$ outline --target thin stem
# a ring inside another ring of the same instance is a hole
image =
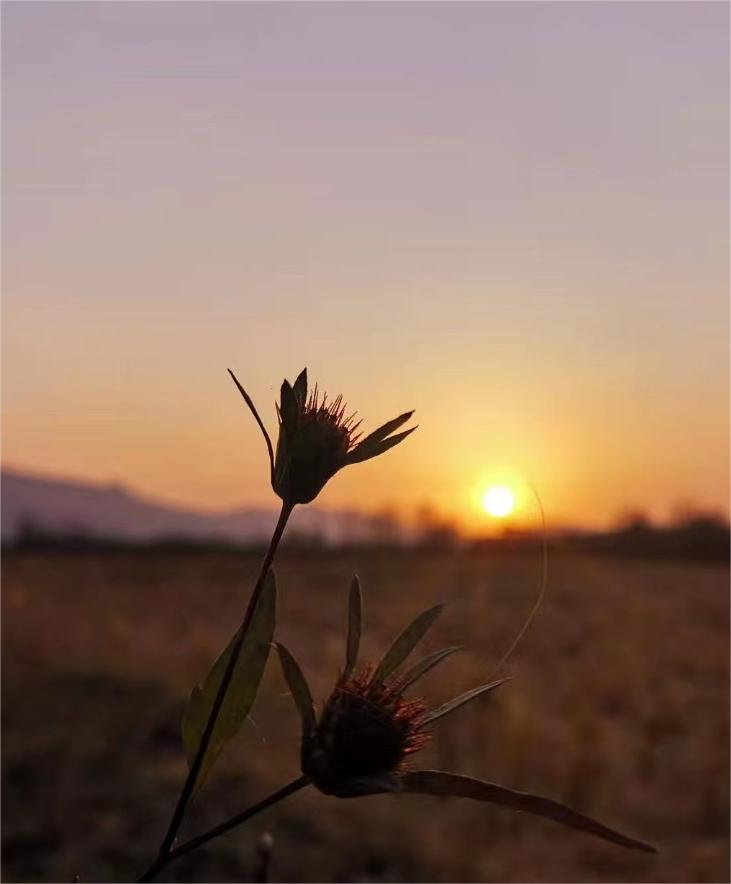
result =
[[[544,509],[541,499],[535,486],[531,485],[531,489],[538,505],[541,517],[542,529],[542,574],[538,596],[528,616],[506,652],[492,671],[488,679],[490,681],[505,664],[514,652],[541,606],[544,600],[548,584],[548,538],[546,518]]]
[[[245,636],[264,585],[264,580],[273,560],[288,519],[295,505],[284,502],[272,537],[253,590],[241,625],[238,630],[231,654],[194,759],[182,789],[167,832],[158,852],[158,862],[167,858],[173,845],[187,808],[217,721],[239,657]]]
[[[227,821],[188,841],[171,851],[169,859],[172,861],[240,825],[259,813],[305,787],[309,782],[307,777],[301,776],[260,802],[231,818]]]
[[[223,823],[188,841],[171,851],[164,857],[159,857],[138,881],[148,882],[153,880],[161,869],[169,863],[194,850],[211,840],[225,833],[247,821],[253,817],[308,785],[309,781],[306,776],[301,776],[270,795],[261,801]]]
[[[153,863],[138,880],[138,884],[142,884],[142,882],[149,882],[154,880],[158,873],[162,870],[169,860],[169,856],[163,856],[159,855]]]

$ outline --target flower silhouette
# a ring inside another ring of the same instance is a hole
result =
[[[421,613],[398,637],[378,665],[354,674],[361,632],[362,608],[359,581],[354,577],[350,590],[349,621],[345,667],[318,718],[307,681],[291,653],[282,644],[276,644],[284,676],[302,718],[301,766],[304,776],[322,792],[343,798],[382,793],[413,793],[464,797],[507,806],[544,817],[625,847],[655,853],[655,847],[616,831],[552,799],[516,791],[492,783],[449,772],[433,770],[411,771],[408,763],[411,757],[427,744],[433,723],[481,695],[488,693],[510,679],[503,678],[475,688],[432,710],[420,699],[407,699],[403,695],[417,680],[460,648],[450,647],[430,654],[404,672],[400,668],[441,612],[441,605]]]
[[[362,439],[356,433],[361,421],[355,422],[355,414],[346,417],[346,405],[340,395],[328,403],[327,394],[319,394],[317,388],[308,395],[307,373],[305,368],[292,385],[285,379],[281,386],[280,401],[277,407],[279,433],[275,452],[266,429],[251,399],[233,373],[229,372],[264,435],[270,462],[272,488],[287,505],[312,502],[330,478],[345,466],[361,462],[380,455],[406,438],[416,427],[391,435],[412,416],[413,411],[406,412],[386,423]]]

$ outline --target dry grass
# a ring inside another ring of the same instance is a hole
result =
[[[729,881],[729,573],[727,567],[556,557],[547,602],[509,667],[517,680],[445,721],[419,766],[439,766],[550,795],[663,847],[659,858],[631,853],[541,820],[456,799],[381,796],[343,802],[308,790],[167,870],[167,880],[251,880],[257,836],[271,830],[275,839],[272,878],[295,881]],[[237,623],[258,562],[256,557],[227,554],[14,554],[5,557],[3,597],[3,860],[5,881],[130,881],[151,859],[185,773],[178,738],[178,719],[189,686],[202,675]],[[452,659],[424,684],[430,700],[438,701],[480,682],[505,649],[532,603],[539,567],[534,560],[454,554],[417,555],[363,550],[356,554],[286,555],[280,560],[280,638],[294,650],[322,697],[342,662],[347,580],[357,569],[366,591],[365,655],[377,655],[408,619],[428,605],[445,599],[448,607],[424,648],[466,643],[470,651]],[[251,724],[230,749],[191,813],[188,832],[213,824],[297,775],[297,720],[275,664],[271,663]]]

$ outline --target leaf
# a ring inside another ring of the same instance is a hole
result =
[[[401,779],[404,792],[461,797],[508,806],[518,810],[545,817],[572,828],[584,831],[627,848],[656,854],[657,849],[651,845],[620,833],[556,801],[544,797],[516,791],[492,783],[441,771],[427,770],[403,774]]]
[[[286,647],[279,643],[274,643],[280,658],[283,674],[297,706],[302,720],[303,736],[307,736],[312,730],[316,723],[314,703],[308,683],[298,663]]]
[[[288,435],[292,433],[296,428],[300,409],[294,392],[289,382],[285,379],[281,386],[281,397],[280,410],[282,423]]]
[[[362,600],[360,584],[357,575],[354,575],[351,584],[349,594],[348,629],[346,649],[346,661],[344,673],[344,677],[350,676],[356,664],[359,650],[362,624]]]
[[[292,388],[300,408],[304,407],[307,396],[307,370],[305,367],[297,378]]]
[[[227,692],[219,713],[195,786],[196,791],[201,787],[211,767],[224,747],[240,729],[252,708],[268,657],[274,632],[276,616],[276,585],[273,571],[269,569],[263,588],[250,622]],[[203,682],[191,691],[182,719],[182,738],[189,764],[193,763],[220,685],[227,667],[236,635],[216,661]]]
[[[456,652],[462,649],[462,646],[452,646],[429,654],[412,667],[399,679],[402,686],[402,691],[405,690],[442,661]]]
[[[505,682],[512,679],[507,677],[470,690],[433,710],[424,717],[420,722],[420,726],[425,726],[450,713],[484,693],[493,690]]]
[[[409,435],[418,427],[414,427],[410,429],[382,441],[378,441],[367,445],[365,440],[354,448],[346,458],[346,464],[348,465],[365,461],[381,454],[398,444]]]
[[[420,614],[396,639],[379,664],[372,677],[372,681],[382,681],[403,663],[437,618],[444,607],[440,604]]]
[[[364,445],[371,445],[382,441],[412,417],[415,411],[411,410],[387,422],[366,436],[356,447],[360,447]]]

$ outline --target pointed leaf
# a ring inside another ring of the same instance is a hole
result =
[[[301,716],[303,732],[303,736],[307,736],[316,724],[314,703],[308,683],[298,663],[287,649],[281,643],[274,643],[279,655],[283,673]]]
[[[369,434],[361,441],[360,445],[368,445],[382,441],[411,418],[415,411],[411,410],[387,422]]]
[[[299,405],[302,408],[305,404],[307,396],[307,370],[305,367],[297,378],[293,386],[293,391]]]
[[[492,783],[441,771],[427,770],[403,774],[402,779],[403,792],[461,797],[508,806],[517,810],[545,817],[572,828],[584,831],[627,848],[656,853],[657,849],[651,845],[620,833],[556,801],[543,797],[516,791]]]
[[[473,689],[449,701],[433,710],[422,719],[420,723],[421,728],[450,713],[484,693],[493,690],[511,678],[507,677]]]
[[[401,676],[400,681],[402,686],[402,690],[405,690],[442,661],[463,648],[460,646],[452,646],[429,654],[408,670]]]
[[[440,604],[422,613],[399,635],[381,661],[373,674],[373,681],[381,681],[385,679],[404,662],[435,621],[443,609],[444,605]]]
[[[281,396],[280,409],[281,419],[284,427],[288,434],[291,434],[295,429],[297,425],[299,412],[299,406],[293,390],[286,378],[282,383],[280,392]]]
[[[274,466],[274,456],[272,444],[270,438],[253,402],[253,401],[241,385],[232,371],[227,369],[239,391],[253,415],[257,423],[263,434],[267,448],[270,461],[270,466],[273,473]]]
[[[406,431],[395,435],[385,440],[366,445],[365,440],[354,448],[346,458],[346,464],[348,465],[365,461],[381,454],[398,444],[418,428],[414,427]]]
[[[352,578],[349,594],[349,606],[348,629],[346,651],[346,661],[344,673],[344,677],[348,677],[352,673],[357,661],[361,635],[362,619],[362,599],[360,585],[357,575]]]
[[[244,639],[238,659],[196,782],[196,792],[203,783],[212,765],[224,747],[240,729],[252,708],[265,668],[274,632],[276,615],[276,586],[273,571],[270,569]],[[230,657],[236,635],[216,661],[203,683],[194,687],[189,697],[182,719],[182,738],[189,765],[193,762]]]

